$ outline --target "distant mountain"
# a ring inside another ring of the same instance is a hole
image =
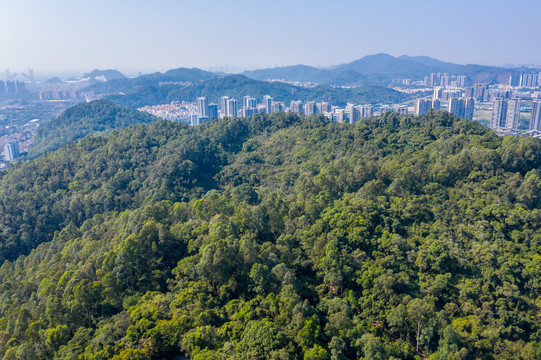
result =
[[[454,66],[461,66],[448,62],[444,62],[440,60],[438,60],[428,56],[413,56],[403,55],[398,57],[398,59],[411,61],[415,62],[429,66],[435,67]]]
[[[104,100],[100,100],[89,103],[83,103],[70,107],[59,116],[40,127],[33,141],[33,145],[30,151],[29,157],[34,158],[46,152],[53,151],[70,142],[75,141],[86,136],[98,133],[107,134],[114,129],[124,128],[136,123],[148,123],[159,119],[150,114],[119,106]]]
[[[222,96],[229,96],[241,100],[243,96],[249,95],[261,99],[267,94],[272,96],[277,101],[288,103],[292,100],[312,101],[327,101],[335,105],[344,105],[348,102],[363,103],[398,103],[409,99],[408,95],[385,87],[375,86],[365,86],[353,88],[335,88],[328,86],[319,86],[312,88],[300,87],[280,82],[257,81],[242,75],[231,75],[226,77],[215,78],[189,86],[173,85],[151,86],[144,86],[124,95],[112,95],[107,98],[116,103],[137,108],[146,105],[154,105],[166,103],[176,100],[195,101],[198,96],[206,96],[210,102],[218,102]]]
[[[49,79],[45,81],[44,80],[44,84],[60,84],[64,82],[59,78],[57,77],[53,77]]]
[[[123,74],[116,70],[100,70],[96,69],[89,73],[83,75],[83,78],[88,78],[91,83],[98,82],[105,82],[113,80],[123,79],[127,79],[127,77]]]
[[[355,86],[371,84],[380,85],[388,85],[393,79],[401,77],[416,80],[421,80],[429,74],[438,72],[469,76],[471,82],[506,83],[510,75],[519,71],[513,69],[476,65],[460,65],[442,61],[426,56],[406,56],[394,57],[387,54],[377,54],[366,56],[357,60],[327,69],[322,69],[301,65],[247,71],[242,74],[257,80],[280,79],[288,81],[314,82],[329,85],[351,85]]]
[[[400,76],[404,74],[415,74],[419,76],[426,74],[427,66],[417,62],[396,58],[387,54],[376,54],[367,56],[349,63],[340,65],[333,69],[334,72],[343,72],[348,71],[370,76]]]
[[[216,74],[196,68],[176,68],[163,73],[157,72],[155,73],[142,75],[132,79],[125,78],[113,80],[106,83],[96,83],[84,89],[86,91],[92,91],[101,94],[110,94],[129,91],[136,87],[155,85],[158,85],[163,82],[178,82],[197,83],[201,81],[208,80],[217,76]]]
[[[211,72],[205,71],[198,68],[178,68],[169,70],[164,73],[157,72],[155,73],[143,75],[139,77],[134,79],[134,84],[139,86],[148,85],[155,85],[160,83],[158,82],[189,82],[196,83],[204,80],[208,80],[217,76],[217,75]]]

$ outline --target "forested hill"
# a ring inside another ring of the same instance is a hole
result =
[[[84,89],[84,91],[91,91],[100,94],[108,94],[122,92],[127,92],[137,87],[148,86],[152,85],[156,86],[163,82],[177,82],[196,83],[216,77],[216,74],[196,68],[175,68],[162,73],[158,72],[149,74],[145,74],[131,79],[126,78],[120,79],[113,79],[109,81],[96,83],[92,84]]]
[[[358,104],[377,103],[397,103],[409,100],[411,96],[389,88],[380,86],[365,86],[353,88],[336,88],[328,86],[319,86],[312,88],[301,87],[279,82],[273,82],[253,80],[241,75],[231,75],[229,76],[215,78],[190,85],[169,84],[165,85],[143,86],[125,94],[110,95],[108,99],[118,104],[137,108],[146,105],[154,105],[168,103],[179,100],[190,101],[196,101],[197,97],[206,96],[210,102],[219,103],[221,96],[229,96],[241,100],[243,96],[249,95],[261,99],[266,95],[271,95],[275,101],[281,101],[289,105],[291,100],[312,101],[326,101],[339,106],[345,106],[347,102],[353,102]]]
[[[291,114],[256,115],[251,119],[225,119],[195,127],[160,121],[115,131],[108,138],[88,138],[7,170],[0,181],[2,256],[10,258],[0,269],[0,355],[5,359],[163,359],[182,356],[192,359],[440,359],[538,359],[541,355],[539,311],[541,290],[541,179],[541,143],[532,137],[497,137],[493,131],[445,112],[431,112],[419,117],[390,114],[366,119],[354,125],[330,123],[317,116],[306,118]],[[16,256],[35,247],[28,256]]]
[[[68,143],[82,138],[89,135],[94,135],[97,133],[107,134],[114,129],[123,128],[136,123],[148,123],[159,119],[147,113],[137,111],[129,108],[116,105],[111,102],[103,100],[99,100],[89,103],[81,104],[70,107],[59,116],[40,127],[33,141],[29,156],[34,158],[46,152],[55,150]]]

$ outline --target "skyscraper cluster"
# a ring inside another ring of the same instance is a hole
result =
[[[522,73],[520,77],[520,81],[519,86],[524,87],[530,88],[534,88],[541,85],[539,82],[539,74],[537,73]]]
[[[453,87],[463,87],[467,85],[467,75],[450,75],[447,73],[442,74],[440,73],[432,73],[428,76],[425,76],[423,82],[424,86],[440,86],[444,88]]]
[[[27,93],[27,91],[25,83],[20,81],[0,81],[0,95],[8,95],[23,94]]]

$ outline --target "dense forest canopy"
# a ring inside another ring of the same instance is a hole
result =
[[[145,112],[140,112],[129,108],[116,105],[109,101],[102,100],[98,100],[88,103],[84,103],[69,107],[59,116],[40,126],[33,141],[29,156],[33,159],[46,152],[53,151],[68,143],[75,141],[89,135],[95,135],[98,133],[105,135],[109,134],[113,129],[123,128],[136,123],[148,123],[159,119]]]
[[[193,359],[441,359],[536,359],[540,357],[541,223],[541,144],[537,138],[497,137],[493,131],[443,111],[416,117],[392,114],[365,119],[354,125],[329,123],[321,116],[306,117],[283,113],[255,115],[252,119],[224,119],[196,127],[162,121],[134,125],[105,137],[89,137],[8,170],[0,180],[1,255],[7,260],[0,269],[0,354],[5,359],[163,359],[177,355]]]

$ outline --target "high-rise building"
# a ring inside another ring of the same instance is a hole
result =
[[[266,113],[269,114],[272,112],[272,106],[273,98],[269,95],[265,95],[263,99],[263,104],[265,105]]]
[[[389,112],[392,112],[392,107],[389,105],[382,105],[380,108],[380,114],[382,115]]]
[[[235,99],[228,99],[227,102],[227,116],[233,117],[238,115],[238,101]]]
[[[227,102],[229,98],[229,96],[224,96],[222,97],[221,98],[220,108],[221,112],[221,116],[224,117],[228,115],[227,108]]]
[[[440,100],[438,99],[432,99],[431,108],[435,110],[439,110],[440,108]]]
[[[208,115],[208,102],[206,97],[198,97],[197,102],[198,110],[198,114],[203,117],[207,117]]]
[[[329,102],[321,102],[316,104],[316,113],[320,114],[331,111],[331,106]]]
[[[315,114],[316,110],[315,103],[314,101],[308,101],[304,106],[304,114],[308,116],[311,115]]]
[[[529,130],[541,131],[541,99],[533,100],[531,117],[530,119]]]
[[[441,99],[445,101],[447,101],[452,98],[460,98],[462,94],[462,91],[459,89],[448,89],[450,90],[445,90],[442,92],[442,96]]]
[[[399,105],[394,108],[395,112],[399,114],[408,115],[408,106],[404,105]]]
[[[473,116],[475,103],[475,99],[472,97],[468,98],[465,98],[464,103],[464,115],[463,117],[471,121],[472,119],[473,121]]]
[[[218,105],[214,103],[212,103],[208,105],[208,110],[207,115],[209,119],[218,118]]]
[[[465,108],[464,99],[462,98],[452,97],[454,98],[449,99],[448,104],[448,112],[454,114],[459,117],[464,117]]]
[[[450,86],[451,76],[450,78],[449,74],[445,73],[440,79],[440,85],[445,88],[449,87]]]
[[[333,122],[343,123],[346,119],[345,110],[343,109],[337,109],[333,114]]]
[[[352,103],[348,103],[346,107],[345,108],[345,112],[346,118],[349,122],[351,124],[355,124],[359,117],[360,117],[360,113],[357,107]]]
[[[244,108],[249,109],[257,109],[257,99],[252,97],[249,97],[249,98],[245,100],[245,103]]]
[[[515,130],[518,129],[519,122],[520,116],[521,100],[519,99],[509,99],[511,100],[507,100],[508,105],[507,105],[506,128]]]
[[[17,141],[13,141],[4,145],[4,157],[6,162],[8,162],[12,161],[20,155],[19,147]]]
[[[195,114],[193,114],[189,116],[190,125],[192,126],[196,126],[199,125],[199,115]]]
[[[541,133],[541,100],[537,99],[538,100],[534,100],[532,106],[532,110],[529,127],[530,130],[540,131]]]
[[[498,128],[504,128],[506,124],[507,108],[507,101],[502,98],[495,98],[493,101],[493,105],[491,121],[491,128],[495,129]]]
[[[247,95],[243,97],[243,109],[247,109],[251,107],[248,106],[248,102],[251,98],[252,100],[252,97]]]
[[[429,108],[431,108],[431,100],[427,99],[418,99],[416,100],[415,111],[415,115],[420,115],[425,114],[427,113]]]
[[[271,113],[274,113],[279,112],[284,110],[284,106],[282,102],[273,102],[271,106]]]
[[[430,76],[430,86],[438,86],[440,85],[440,81],[441,75],[440,73],[436,74],[435,73],[431,73]]]
[[[441,99],[442,97],[443,89],[440,87],[435,87],[434,89],[434,93],[433,98],[436,99]]]
[[[456,86],[459,87],[465,87],[467,84],[467,76],[465,75],[458,75],[456,78]]]
[[[522,73],[521,75],[520,82],[520,86],[525,87],[532,88],[537,87],[538,83],[538,73]]]
[[[303,112],[302,103],[302,101],[298,100],[300,101],[291,101],[290,107],[290,111],[294,113],[298,113],[299,114]]]
[[[474,84],[474,96],[473,96],[477,101],[484,102],[488,101],[489,98],[488,85],[484,84]]]
[[[365,117],[369,117],[373,115],[373,106],[368,104],[360,106],[360,111],[361,115],[360,116],[364,118]]]
[[[510,86],[515,87],[520,85],[520,76],[517,74],[512,74],[511,76],[510,74],[509,85]]]
[[[474,87],[472,86],[466,86],[464,90],[464,95],[466,98],[473,97],[475,96],[474,91]]]

